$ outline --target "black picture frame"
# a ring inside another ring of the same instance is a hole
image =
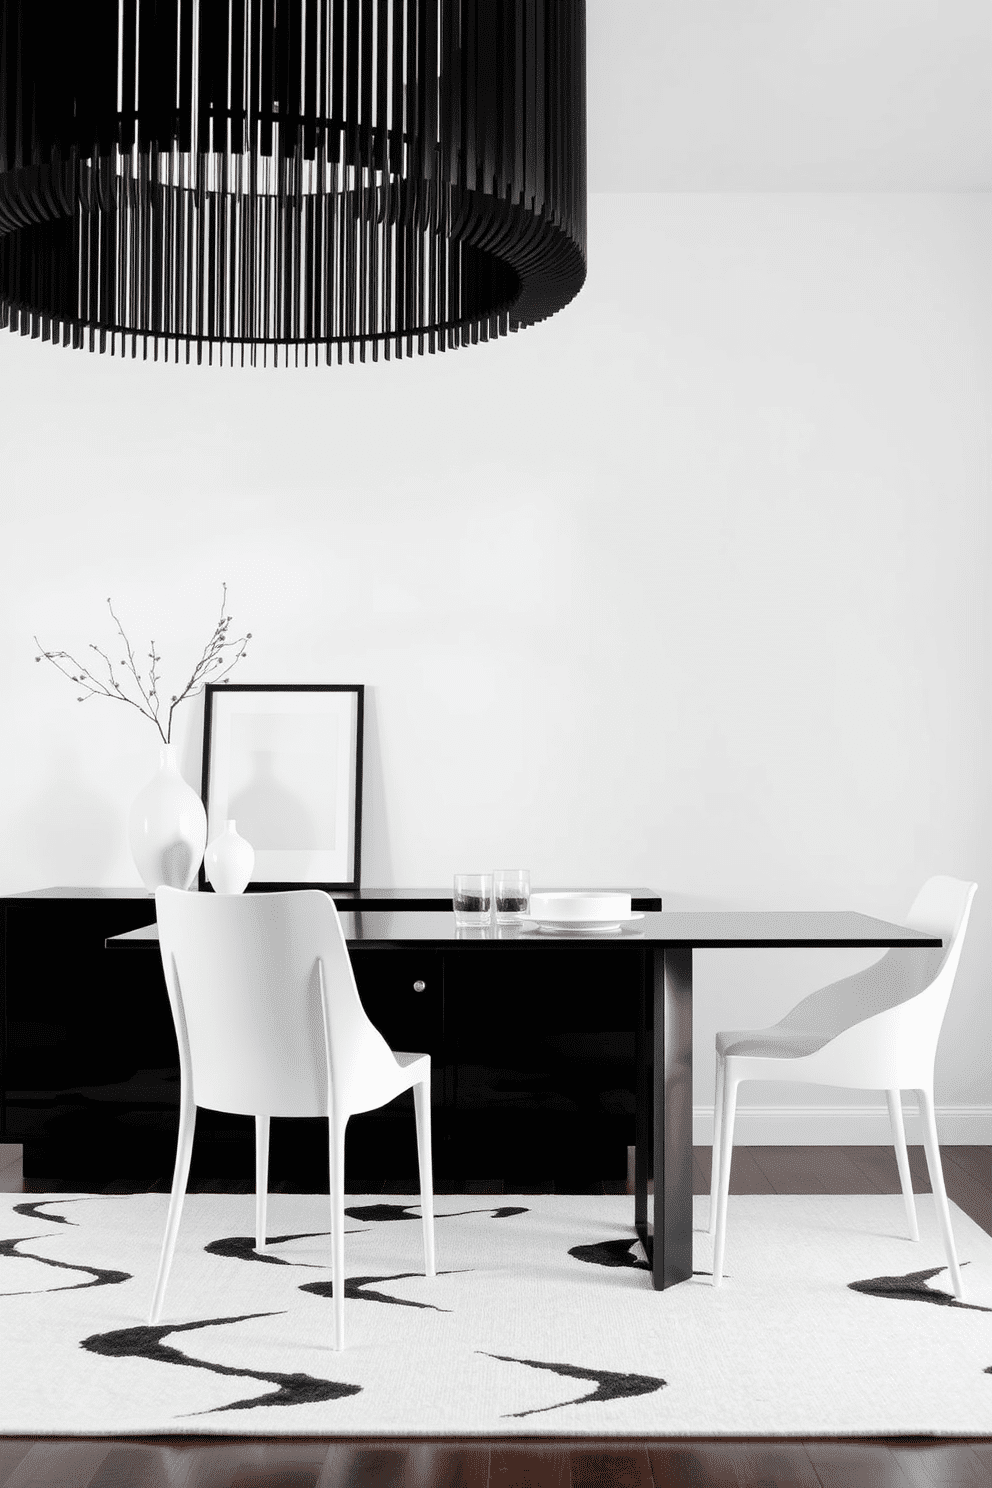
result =
[[[308,887],[357,892],[361,882],[361,857],[364,684],[227,683],[205,685],[201,796],[207,815],[209,844],[231,817],[238,822],[238,832],[255,848],[256,864],[248,889],[277,890]],[[331,774],[324,780],[320,742],[325,743]],[[246,758],[252,757],[254,776],[245,780]],[[199,889],[209,889],[202,864],[199,873]]]

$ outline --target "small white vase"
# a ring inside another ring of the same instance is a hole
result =
[[[160,750],[159,769],[135,800],[129,815],[129,840],[132,854],[142,880],[150,890],[164,885],[187,890],[193,882],[203,857],[206,834],[206,816],[201,800],[179,773],[174,746],[164,744]]]
[[[224,832],[218,835],[207,847],[204,856],[205,875],[216,893],[230,895],[242,893],[250,880],[254,868],[255,854],[250,844],[237,833],[234,819],[226,821]]]

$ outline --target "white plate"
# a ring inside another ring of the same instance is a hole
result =
[[[644,913],[634,911],[627,915],[600,920],[583,919],[564,919],[530,914],[527,918],[529,923],[533,923],[540,930],[563,933],[599,934],[619,931],[623,925],[644,919]]]
[[[530,910],[532,917],[544,921],[555,921],[563,924],[579,921],[594,923],[618,923],[629,915],[633,909],[631,894],[614,891],[573,890],[534,891],[530,898]]]

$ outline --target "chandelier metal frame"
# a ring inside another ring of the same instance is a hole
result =
[[[441,351],[528,327],[567,305],[585,280],[585,0],[87,0],[0,0],[0,321],[14,331],[71,346],[166,358],[303,363]]]

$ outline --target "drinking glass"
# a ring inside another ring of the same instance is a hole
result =
[[[491,873],[479,874],[456,874],[454,878],[453,907],[457,926],[467,928],[487,927],[491,924],[493,880]]]
[[[519,923],[528,917],[530,906],[530,880],[529,869],[497,869],[493,875],[496,923],[502,925]]]

